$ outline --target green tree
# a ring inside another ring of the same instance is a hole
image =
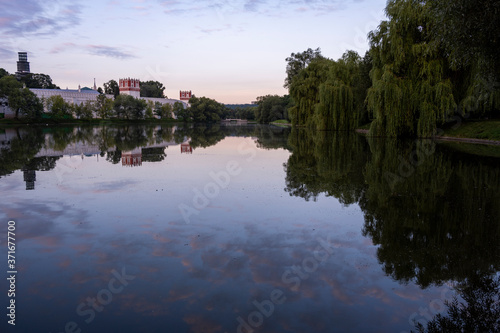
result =
[[[162,104],[158,102],[156,102],[155,105],[154,114],[162,119],[167,119],[172,118],[172,105],[168,103]]]
[[[253,106],[247,106],[243,107],[236,107],[234,110],[234,118],[239,119],[256,120],[255,116],[257,111],[257,107]],[[230,114],[228,117],[233,118]]]
[[[93,117],[93,115],[96,110],[96,106],[97,102],[89,100],[88,100],[81,104],[82,108],[82,112],[80,116],[80,119],[92,119]]]
[[[83,119],[83,103],[76,103],[71,105],[71,113],[78,119]]]
[[[11,75],[3,68],[0,68],[0,79],[5,76]]]
[[[115,114],[118,118],[130,120],[144,119],[144,112],[147,106],[146,101],[141,99],[137,99],[132,96],[128,95],[118,95],[115,99],[114,104],[114,108]]]
[[[323,58],[321,54],[320,48],[313,50],[309,47],[306,51],[299,53],[292,53],[291,56],[286,58],[287,65],[286,70],[287,75],[285,81],[284,87],[289,88],[291,84],[294,77],[298,75],[301,70],[304,69],[314,60]]]
[[[151,105],[148,103],[147,102],[146,109],[144,116],[145,119],[154,119],[154,115],[153,110],[154,105],[155,104]]]
[[[98,117],[102,119],[107,119],[111,117],[113,113],[113,100],[109,98],[107,98],[104,94],[100,94],[102,95],[97,96],[96,106],[96,110],[97,116]]]
[[[103,84],[105,94],[107,94],[114,95],[115,99],[120,93],[119,88],[119,84],[114,80],[109,80],[109,81]]]
[[[212,99],[205,97],[200,97],[192,96],[189,101],[190,105],[189,110],[188,109],[192,121],[200,123],[211,123],[220,121],[223,117],[227,108],[222,104]]]
[[[43,111],[43,105],[36,95],[27,88],[22,88],[22,84],[13,77],[14,76],[3,76],[0,80],[0,98],[7,98],[9,106],[15,113],[15,117],[18,118],[22,117],[24,118],[35,119],[40,117]]]
[[[19,78],[20,82],[24,83],[25,84],[27,88],[31,88],[52,89],[60,89],[60,87],[59,87],[53,83],[51,78],[50,75],[38,73],[29,73]]]
[[[173,114],[175,115],[176,119],[186,122],[191,120],[190,110],[187,108],[185,108],[184,104],[181,102],[175,102],[173,106]]]
[[[9,104],[11,108],[15,111],[16,117],[31,119],[36,119],[40,118],[43,112],[43,105],[39,98],[32,92],[27,88],[19,90],[19,92],[13,95],[14,98],[9,98]]]
[[[257,106],[255,109],[255,119],[260,123],[269,123],[278,120],[284,119],[288,120],[288,109],[291,103],[289,95],[282,96],[274,95],[267,95],[258,97],[257,98]]]
[[[354,130],[362,121],[367,119],[367,112],[365,106],[366,90],[366,68],[368,60],[364,60],[355,51],[347,51],[342,58],[337,61],[330,64],[328,75],[326,81],[319,86],[319,103],[315,106],[314,115],[315,128],[322,130]]]
[[[49,97],[46,101],[46,109],[48,110],[48,114],[55,118],[55,119],[70,118],[72,117],[72,106],[68,103],[59,95],[55,95]]]
[[[301,125],[312,124],[312,121],[316,104],[320,102],[319,95],[320,85],[327,80],[330,67],[334,64],[333,60],[327,59],[322,57],[312,61],[307,67],[299,71],[299,72],[293,79],[289,87],[290,96],[291,96],[295,104],[289,110],[289,116],[294,126]]]
[[[16,80],[14,76],[8,75],[0,78],[0,97],[3,98],[8,98],[13,92],[22,88],[22,84],[18,81]]]
[[[153,119],[154,117],[153,109],[155,108],[155,103],[152,101],[148,100],[147,102],[146,100],[146,106],[145,115],[145,119]]]
[[[164,92],[165,88],[162,83],[161,83],[157,81],[148,81],[144,82],[140,82],[140,96],[143,97],[147,97],[164,98]]]
[[[496,81],[500,81],[500,61],[498,55],[498,51],[500,48],[500,22],[499,18],[500,8],[500,2],[497,0],[428,0],[427,2],[434,20],[441,23],[433,25],[433,30],[434,38],[438,39],[446,48],[451,64],[457,67],[470,67],[475,65],[479,59],[485,62],[485,65],[494,76]]]
[[[429,137],[434,135],[438,124],[442,124],[454,112],[456,105],[447,61],[439,44],[432,39],[429,31],[434,23],[431,19],[428,8],[424,1],[410,0],[391,0],[387,3],[386,14],[389,20],[381,23],[376,31],[369,34],[373,64],[371,75],[373,86],[369,89],[367,101],[369,109],[373,112],[375,118],[370,129],[370,134],[376,136],[388,136],[395,137],[412,136]]]

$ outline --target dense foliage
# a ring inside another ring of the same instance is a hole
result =
[[[238,119],[255,120],[255,114],[257,107],[253,104],[249,104],[245,105],[238,105],[233,107],[231,106],[226,105],[227,108],[229,108],[227,117],[233,119]]]
[[[287,60],[285,87],[288,87],[295,104],[289,111],[293,125],[305,125],[324,130],[351,130],[373,118],[370,132],[372,136],[404,137],[408,136],[431,137],[454,114],[476,117],[498,117],[500,113],[500,95],[498,50],[500,31],[500,5],[498,1],[442,0],[389,0],[386,7],[387,19],[369,34],[370,49],[363,59],[354,52],[348,51],[337,62],[323,57],[317,49],[291,55]]]
[[[304,52],[298,53],[292,53],[291,56],[286,59],[287,63],[286,71],[287,75],[284,86],[285,88],[289,88],[291,84],[294,77],[298,75],[300,71],[304,69],[314,60],[323,58],[321,54],[320,48],[313,50],[310,48]]]
[[[30,73],[23,75],[18,79],[28,88],[53,89],[60,89],[60,87],[54,84],[51,79],[50,75],[38,73]]]
[[[257,107],[254,109],[254,113],[255,119],[260,123],[269,123],[278,120],[289,120],[288,114],[288,110],[292,103],[291,99],[289,95],[282,96],[274,95],[267,95],[258,97],[256,103]]]
[[[114,80],[109,80],[109,81],[103,84],[104,88],[104,93],[107,94],[113,95],[115,98],[120,94],[119,87],[119,83]]]
[[[181,105],[176,106],[174,103],[174,113],[179,120],[196,122],[197,123],[210,123],[217,122],[225,118],[229,112],[227,108],[222,104],[212,99],[205,97],[197,97],[193,95],[189,101],[190,106],[185,110]],[[177,103],[182,104],[178,102]]]
[[[43,105],[36,95],[27,88],[23,88],[22,84],[12,76],[7,74],[0,78],[0,98],[4,98],[7,99],[8,105],[15,113],[15,117],[17,118],[21,117],[35,119],[41,117],[43,110]]]
[[[146,81],[140,83],[140,96],[143,97],[147,97],[164,98],[164,92],[165,88],[162,83],[161,83],[157,81]]]
[[[311,62],[307,67],[302,70],[291,80],[290,89],[290,94],[295,102],[295,106],[290,109],[290,116],[293,125],[308,125],[323,130],[354,130],[362,121],[367,119],[367,113],[364,101],[366,96],[366,83],[371,65],[371,59],[368,55],[362,58],[355,52],[348,51],[337,61],[319,57]]]

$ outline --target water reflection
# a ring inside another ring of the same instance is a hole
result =
[[[489,274],[500,270],[499,244],[500,234],[500,171],[498,167],[498,159],[473,157],[444,150],[431,141],[405,142],[371,138],[367,141],[354,134],[343,134],[327,132],[313,133],[301,130],[291,134],[289,140],[294,150],[286,165],[287,177],[287,192],[307,200],[316,198],[320,192],[335,197],[346,205],[358,203],[365,215],[363,234],[370,237],[379,247],[378,256],[387,274],[402,282],[414,280],[422,287],[450,280],[462,281],[473,273]]]
[[[267,126],[121,126],[6,129],[3,134],[0,155],[0,188],[5,198],[0,204],[0,218],[18,220],[23,281],[19,286],[20,316],[18,330],[60,332],[68,322],[75,322],[82,331],[103,332],[251,332],[398,332],[411,330],[410,320],[430,320],[414,313],[441,294],[440,286],[459,285],[458,292],[469,286],[475,291],[484,279],[499,270],[500,208],[498,158],[472,157],[426,141],[404,142],[366,138],[352,133],[311,132]],[[112,292],[109,283],[122,269],[135,278],[120,292]],[[187,225],[178,209],[183,204],[200,208]],[[89,298],[101,299],[102,312],[94,309],[95,318],[91,321]],[[225,178],[228,162],[242,170]],[[206,196],[202,206],[200,192]]]
[[[449,281],[458,282],[460,286],[459,291],[478,288],[478,281],[484,281],[500,270],[500,171],[498,158],[480,157],[452,151],[431,141],[406,142],[372,138],[366,141],[354,135],[322,132],[313,133],[303,130],[292,132],[289,139],[294,151],[285,166],[287,173],[287,192],[307,200],[314,199],[321,193],[335,197],[346,205],[357,203],[364,213],[365,222],[362,232],[378,245],[377,256],[386,274],[394,279],[403,283],[415,282],[423,288],[433,285],[442,285]],[[494,330],[482,330],[478,331],[490,332]]]
[[[161,162],[166,158],[165,147],[180,145],[181,153],[191,154],[198,148],[205,148],[215,145],[227,136],[248,137],[256,137],[259,147],[270,148],[286,147],[286,134],[289,129],[253,126],[187,125],[181,126],[137,126],[105,126],[57,127],[53,128],[29,127],[9,128],[1,132],[2,146],[0,152],[0,177],[10,174],[17,170],[23,170],[27,190],[35,190],[36,171],[49,171],[55,168],[57,160],[64,156],[81,156],[81,158],[99,156],[112,163],[132,167],[142,166],[144,162]]]
[[[500,274],[496,276],[484,275],[477,274],[458,284],[456,288],[460,292],[461,300],[455,298],[448,303],[448,308],[447,315],[437,314],[428,324],[417,322],[417,332],[422,333],[470,332],[500,332]]]

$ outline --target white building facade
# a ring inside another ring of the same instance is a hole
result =
[[[95,102],[100,94],[94,89],[77,89],[47,89],[29,88],[40,100],[44,101],[53,96],[61,96],[65,102],[72,104],[83,104],[88,101]],[[127,79],[120,79],[119,84],[120,94],[129,95],[135,98],[139,98],[154,103],[169,104],[173,106],[176,102],[181,102],[186,109],[189,105],[186,101],[166,98],[140,97],[140,81],[137,79],[125,78]],[[15,112],[9,107],[7,98],[0,98],[0,118],[15,118]],[[107,94],[106,98],[114,99],[114,96]],[[46,107],[45,102],[43,107]]]

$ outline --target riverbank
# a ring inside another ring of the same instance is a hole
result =
[[[269,123],[272,125],[280,127],[291,127],[292,125],[291,123],[286,120],[285,120],[281,119],[283,120],[279,120]]]
[[[464,122],[444,129],[442,134],[433,138],[439,141],[458,142],[488,145],[500,145],[500,120],[486,120],[482,121],[476,121]],[[356,132],[363,134],[368,134],[370,124],[367,124],[356,130]]]
[[[174,119],[167,119],[163,120],[159,119],[145,119],[137,120],[115,119],[93,119],[89,120],[77,119],[48,119],[38,120],[16,119],[0,119],[0,126],[4,125],[8,126],[17,125],[27,125],[44,126],[48,125],[52,126],[65,125],[98,125],[121,124],[170,124],[179,123],[179,121]]]

